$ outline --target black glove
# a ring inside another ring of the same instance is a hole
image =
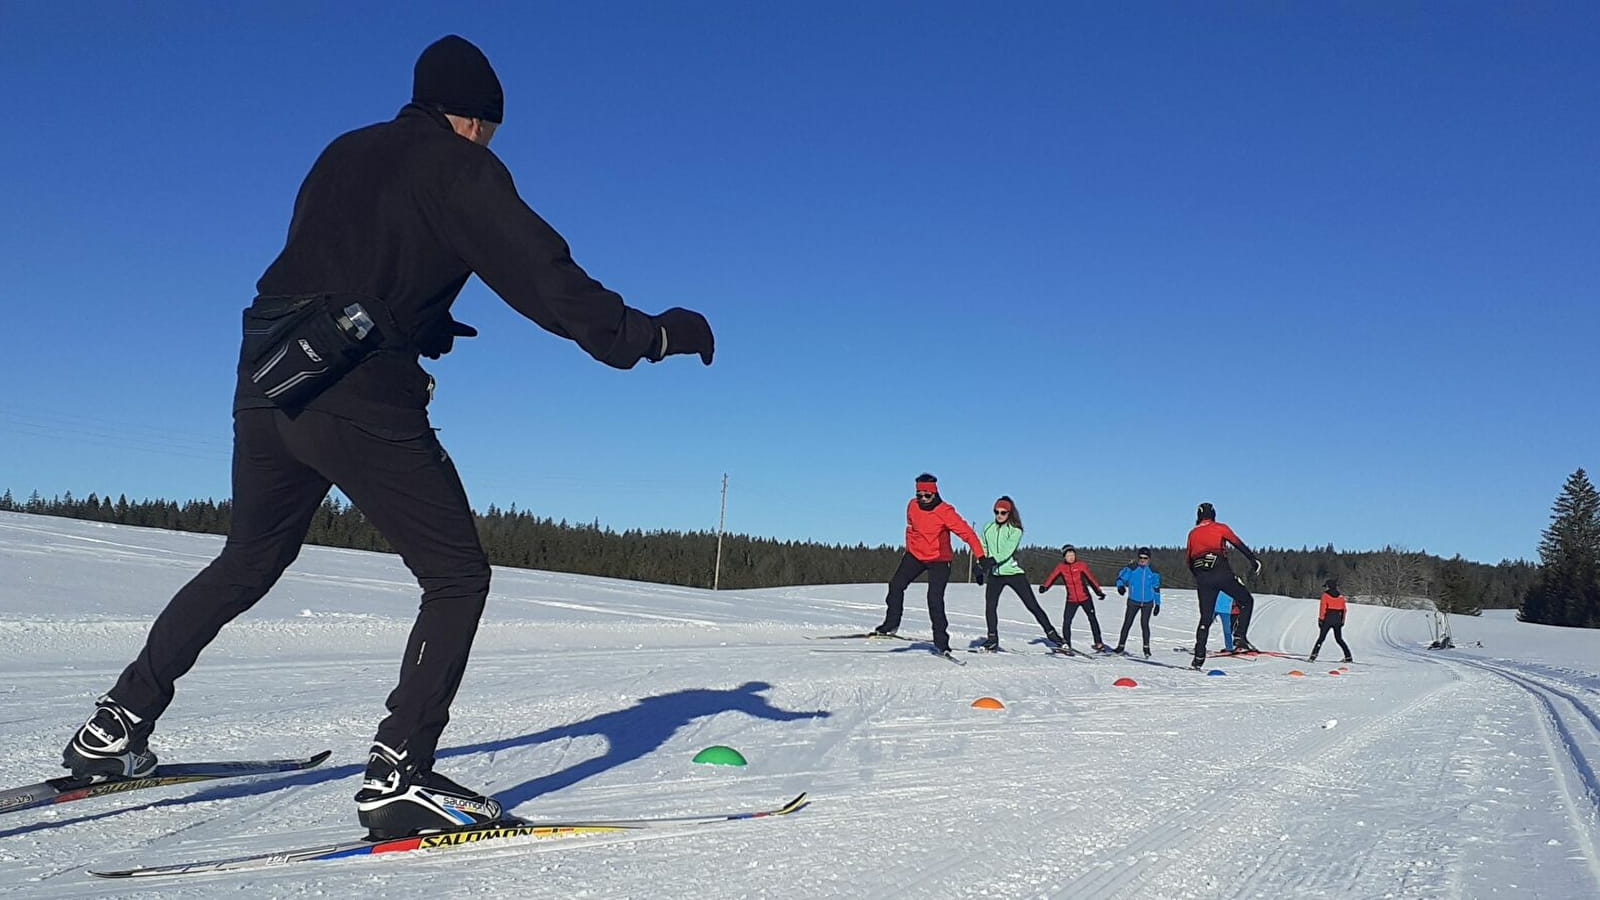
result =
[[[1126,595],[1126,586],[1122,585],[1117,585],[1116,589],[1119,595]]]
[[[423,355],[431,359],[436,359],[452,351],[455,337],[475,337],[479,333],[474,327],[451,318],[443,328],[437,329],[418,340],[418,349]]]
[[[1041,585],[1039,589],[1039,593],[1041,594],[1049,590],[1049,585]]]
[[[1156,602],[1152,611],[1152,616],[1159,616],[1161,606],[1159,602]]]
[[[992,557],[984,555],[978,558],[977,565],[981,570],[987,574],[992,574],[996,566],[996,561]]]
[[[714,336],[707,320],[699,313],[679,307],[674,307],[652,318],[652,322],[659,330],[647,356],[651,362],[659,362],[668,355],[699,354],[704,365],[711,365],[714,353]]]

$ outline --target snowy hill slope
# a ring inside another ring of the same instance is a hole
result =
[[[308,547],[275,592],[226,630],[187,678],[152,741],[165,760],[297,755],[329,747],[335,758],[314,772],[128,794],[0,816],[0,894],[45,897],[377,896],[810,897],[1595,897],[1600,889],[1600,634],[1523,625],[1499,615],[1457,622],[1457,639],[1483,641],[1482,650],[1427,653],[1428,621],[1418,613],[1354,606],[1347,632],[1358,662],[1335,678],[1336,649],[1317,664],[1269,657],[1219,661],[1225,678],[1178,669],[1195,624],[1194,595],[1172,591],[1156,624],[1154,660],[1050,658],[1035,643],[1036,627],[1013,597],[1002,599],[1002,642],[1021,653],[970,657],[962,669],[913,646],[802,639],[875,625],[883,607],[879,584],[722,593],[517,570],[497,570],[483,629],[442,747],[440,771],[496,793],[519,815],[539,819],[664,815],[772,806],[806,789],[816,802],[793,817],[634,835],[509,843],[442,855],[411,854],[158,882],[104,882],[84,870],[305,845],[356,835],[351,795],[415,608],[416,588],[396,557]],[[151,616],[221,546],[219,538],[0,513],[0,787],[57,775],[60,746],[138,648]],[[1315,634],[1315,602],[1263,597],[1251,637],[1262,647],[1304,654]],[[979,588],[960,584],[949,591],[953,639],[961,646],[983,631]],[[712,743],[735,746],[751,760],[746,769],[692,765],[691,756]],[[908,596],[906,634],[928,634],[918,584]],[[978,696],[1000,697],[1006,710],[971,709]],[[1103,625],[1120,627],[1120,609],[1103,604]],[[1058,621],[1061,592],[1044,595]]]

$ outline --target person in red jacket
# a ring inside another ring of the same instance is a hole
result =
[[[1342,638],[1342,627],[1346,620],[1347,610],[1347,599],[1339,590],[1337,579],[1329,578],[1325,583],[1325,590],[1321,597],[1318,616],[1319,636],[1309,656],[1309,660],[1315,661],[1320,650],[1330,631],[1345,655],[1343,661],[1348,663],[1353,661],[1350,649]]]
[[[1063,581],[1067,592],[1062,627],[1060,632],[1064,639],[1064,647],[1070,650],[1072,622],[1080,606],[1087,615],[1091,628],[1094,650],[1100,651],[1105,649],[1093,601],[1088,597],[1091,591],[1096,595],[1096,599],[1104,600],[1105,594],[1086,563],[1077,559],[1075,547],[1069,544],[1063,547],[1063,561],[1054,568],[1040,588],[1040,594],[1044,593],[1059,579]]]
[[[1193,667],[1198,669],[1205,663],[1210,626],[1215,614],[1215,604],[1219,593],[1226,593],[1235,601],[1238,611],[1233,624],[1233,640],[1236,652],[1254,652],[1255,648],[1247,641],[1247,631],[1253,607],[1253,597],[1241,578],[1233,573],[1228,558],[1228,546],[1236,549],[1252,563],[1254,573],[1260,571],[1261,563],[1258,557],[1228,525],[1216,521],[1215,507],[1209,502],[1202,502],[1197,506],[1196,525],[1189,533],[1186,545],[1186,559],[1195,580],[1199,599],[1200,620],[1196,633]]]
[[[906,551],[888,585],[886,617],[873,632],[884,635],[894,634],[901,623],[906,587],[924,571],[928,572],[927,599],[936,652],[949,655],[948,624],[944,606],[944,598],[953,554],[950,536],[953,532],[968,545],[981,568],[987,568],[993,561],[985,555],[979,536],[949,503],[942,501],[935,476],[924,472],[916,478],[914,498],[907,504]]]

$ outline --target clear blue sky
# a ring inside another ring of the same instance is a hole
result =
[[[531,205],[563,232],[588,271],[647,312],[681,304],[704,311],[719,334],[714,367],[681,358],[620,373],[519,318],[474,280],[455,311],[484,332],[430,368],[440,381],[432,412],[479,508],[492,503],[619,527],[714,528],[720,475],[730,473],[729,528],[785,538],[896,543],[914,474],[930,469],[968,518],[985,518],[996,494],[1015,497],[1036,543],[1177,543],[1205,498],[1252,544],[1360,548],[1392,543],[1490,561],[1531,555],[1566,474],[1600,464],[1594,345],[1600,330],[1600,3],[742,3],[295,4],[10,3],[0,8],[0,80],[8,96],[0,250],[6,352],[0,365],[0,488],[175,497],[226,496],[232,371],[241,309],[281,244],[295,190],[320,148],[342,131],[391,117],[408,98],[414,56],[440,34],[459,32],[485,49],[506,88],[506,121],[493,143]]]

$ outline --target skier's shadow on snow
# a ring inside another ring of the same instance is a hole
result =
[[[437,755],[444,758],[507,750],[593,736],[605,738],[605,752],[509,788],[497,788],[492,792],[508,811],[529,800],[569,787],[593,776],[641,758],[659,749],[680,729],[698,719],[731,711],[779,722],[826,718],[832,714],[824,710],[807,712],[783,710],[772,705],[761,693],[773,687],[767,682],[749,682],[732,690],[689,689],[642,698],[631,707],[602,714],[573,724],[559,726],[523,736],[475,744],[442,751]]]

